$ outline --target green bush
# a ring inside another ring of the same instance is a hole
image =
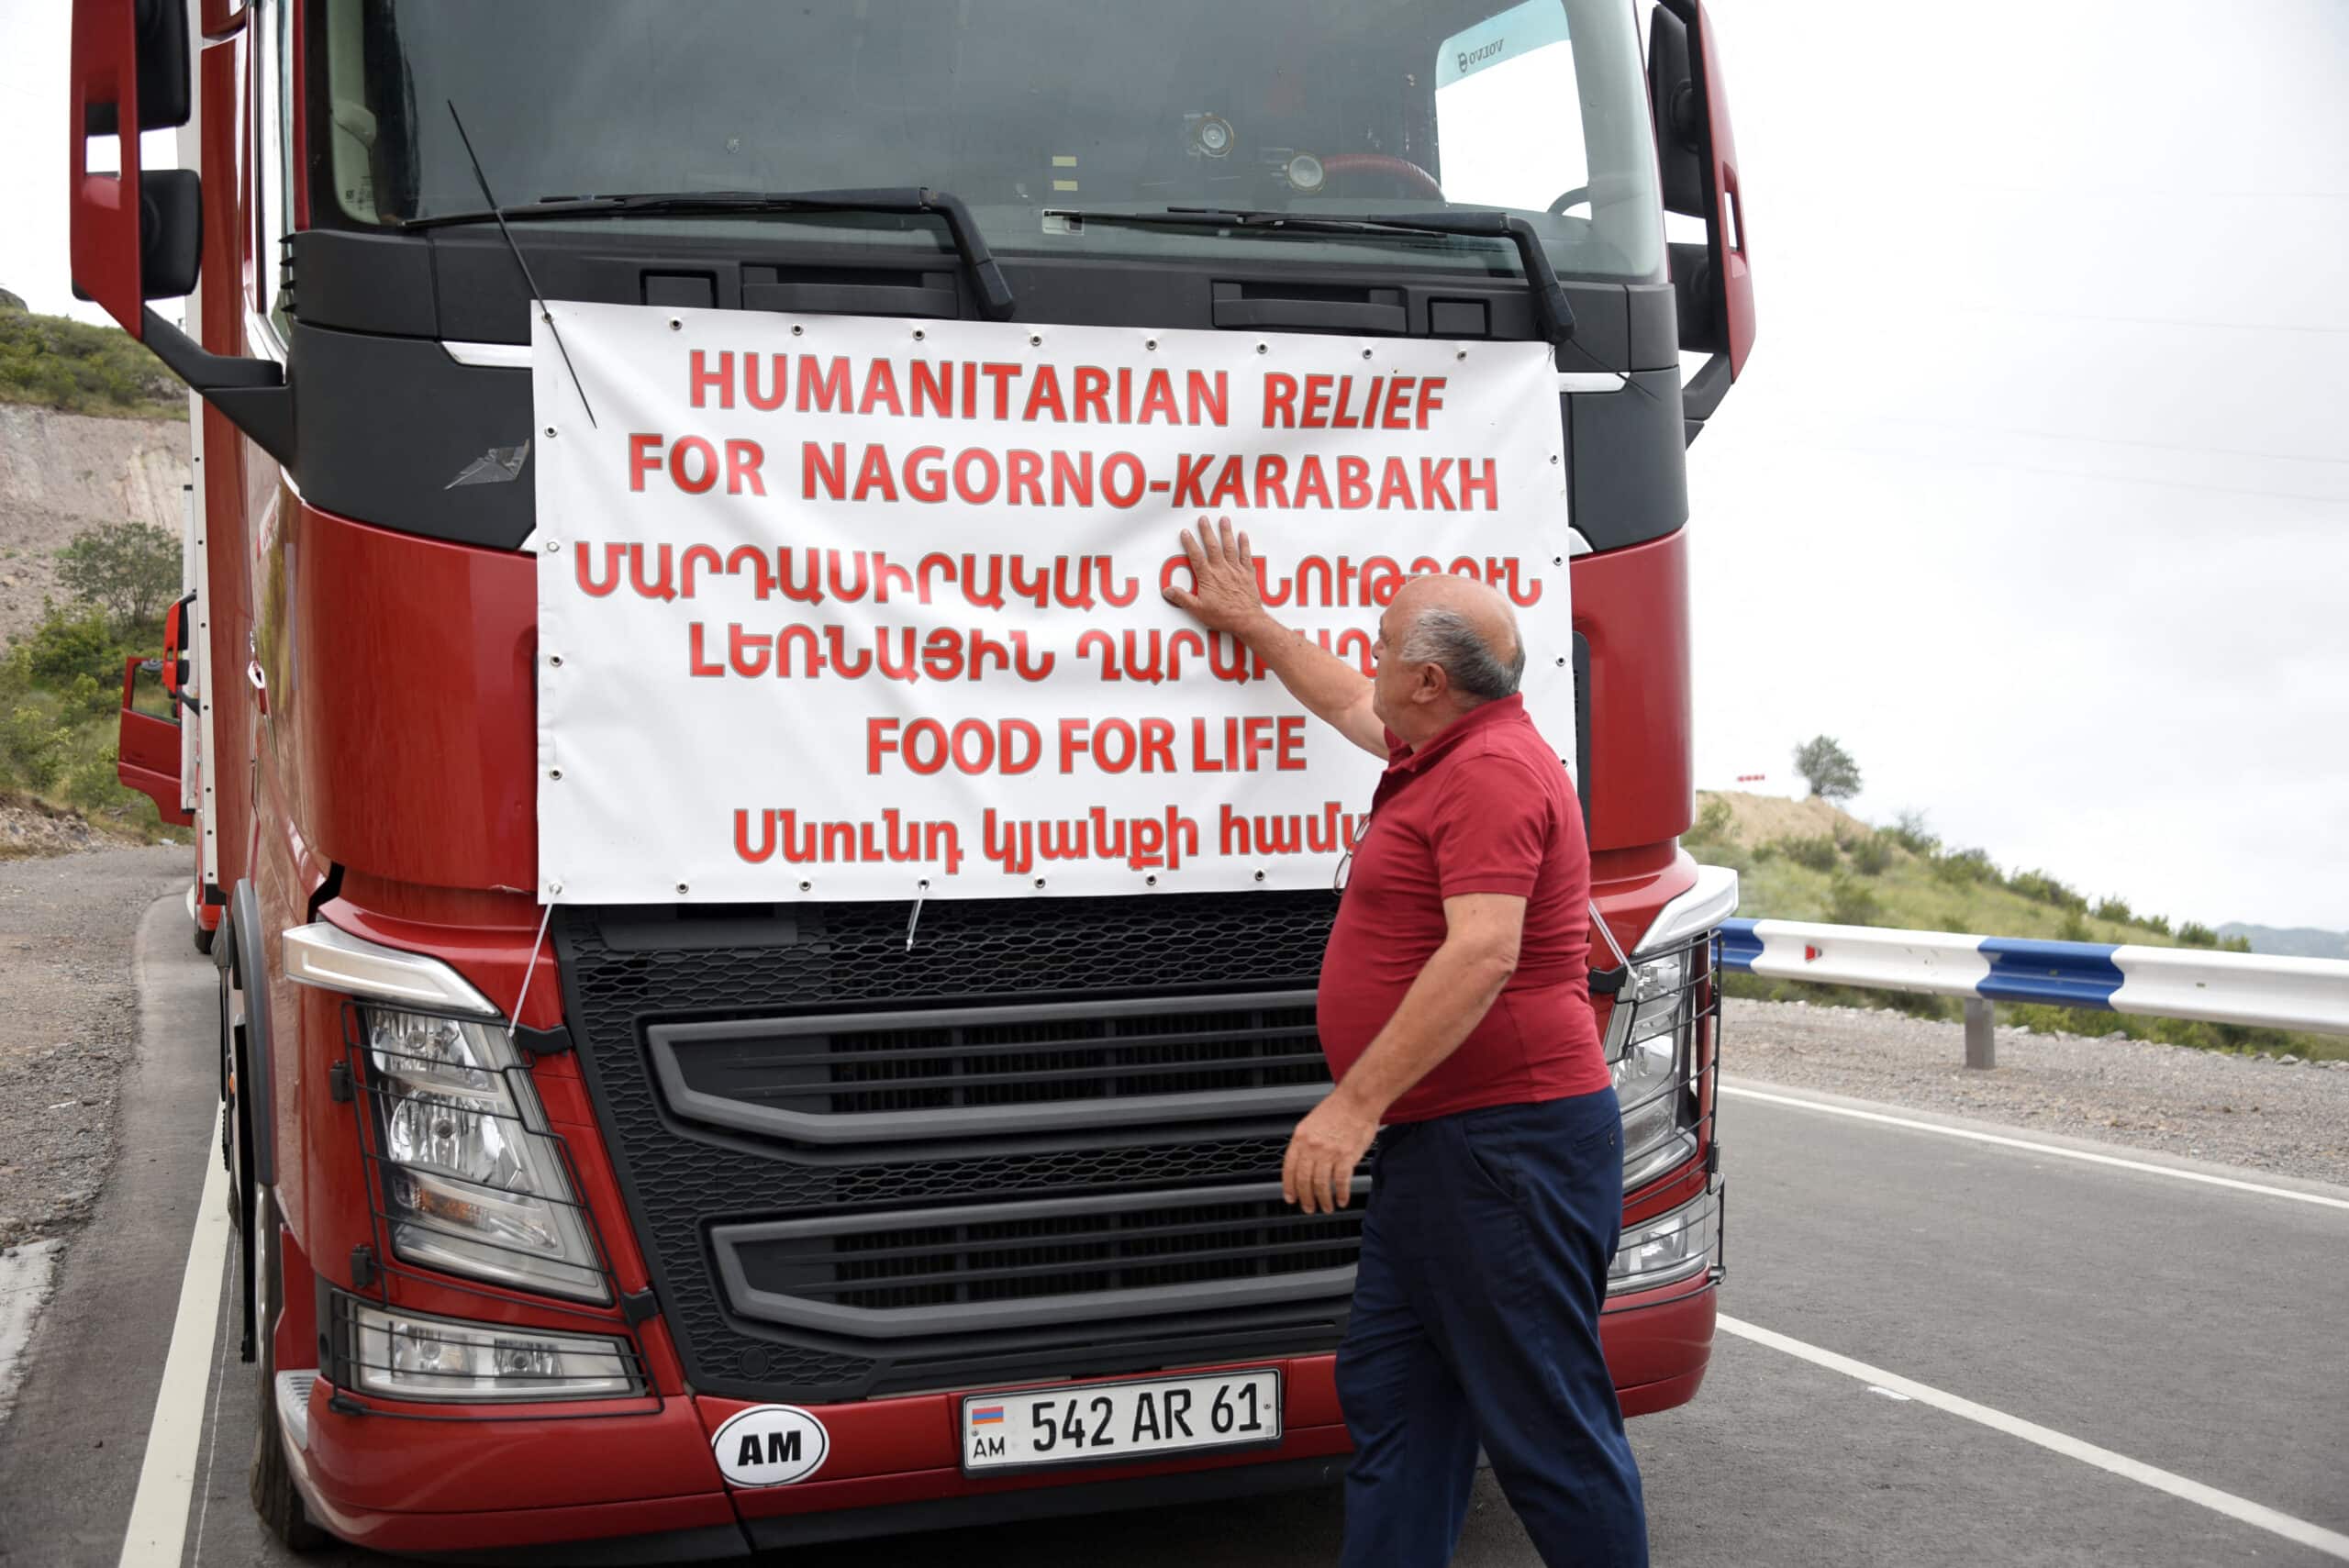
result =
[[[2176,940],[2182,946],[2214,948],[2218,946],[2218,937],[2213,929],[2199,922],[2189,921],[2178,928]]]
[[[1986,850],[1978,848],[1941,851],[1932,859],[1932,868],[1936,878],[1948,884],[1960,885],[1998,882],[2001,874]]]
[[[2024,897],[2059,908],[2085,912],[2088,902],[2078,893],[2043,871],[2034,870],[2016,873],[2008,880],[2008,887]]]
[[[2093,910],[2096,918],[2127,924],[2136,923],[2129,903],[2120,897],[2106,897],[2099,900]]]
[[[118,681],[120,666],[117,659],[116,644],[104,616],[95,612],[75,614],[51,606],[26,645],[28,671],[36,680],[54,686],[70,686],[77,677],[86,675],[95,682],[112,673]]]
[[[2079,911],[2067,909],[2057,931],[2058,940],[2072,941],[2088,941],[2093,940],[2094,933]]]
[[[117,779],[116,748],[109,744],[97,754],[77,762],[63,771],[57,786],[69,804],[88,813],[120,804],[122,795],[131,794],[143,805],[147,798],[125,790]]]
[[[126,629],[154,620],[180,594],[184,570],[182,543],[171,531],[152,523],[128,520],[96,525],[81,531],[57,553],[59,580],[79,602],[103,610],[116,628]]]
[[[1839,850],[1832,837],[1821,835],[1807,837],[1784,837],[1776,840],[1777,848],[1791,862],[1812,871],[1831,872],[1839,862]]]
[[[2171,934],[2171,928],[2167,917],[2159,915],[2143,917],[2141,923],[2147,929],[2158,934],[2165,936]]]
[[[1831,883],[1827,918],[1832,924],[1863,926],[1875,924],[1880,914],[1880,906],[1875,895],[1861,882],[1839,873]]]
[[[1732,810],[1725,800],[1715,797],[1704,802],[1692,827],[1684,837],[1689,841],[1720,845],[1728,841],[1732,819]]]
[[[1940,851],[1940,840],[1926,829],[1926,814],[1912,808],[1899,811],[1894,824],[1880,830],[1884,836],[1921,858],[1930,858]]]
[[[1850,850],[1853,868],[1864,876],[1879,876],[1890,866],[1893,851],[1892,842],[1883,834],[1872,834],[1857,840]]]
[[[63,735],[45,704],[25,703],[14,706],[0,723],[0,763],[5,763],[8,775],[35,792],[48,790],[56,780]]]

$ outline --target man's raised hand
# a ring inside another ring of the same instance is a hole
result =
[[[1245,532],[1236,534],[1228,517],[1210,526],[1203,516],[1196,530],[1185,528],[1180,537],[1193,575],[1194,586],[1189,592],[1171,584],[1163,590],[1166,600],[1194,616],[1211,629],[1233,634],[1243,639],[1261,629],[1267,616],[1260,596],[1254,564]]]

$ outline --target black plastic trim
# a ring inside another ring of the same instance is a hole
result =
[[[712,1525],[613,1538],[562,1541],[491,1551],[409,1553],[420,1561],[485,1565],[489,1568],[630,1568],[646,1565],[729,1561],[751,1555],[752,1549],[738,1525]]]
[[[565,1053],[573,1050],[573,1040],[567,1026],[559,1024],[551,1029],[541,1029],[518,1025],[511,1028],[514,1040],[534,1057]]]
[[[1575,758],[1572,770],[1584,821],[1585,837],[1589,840],[1594,831],[1591,826],[1591,715],[1595,706],[1591,691],[1591,655],[1588,640],[1580,631],[1572,633],[1572,669],[1575,695]]]
[[[1664,537],[1683,526],[1688,516],[1682,396],[1677,368],[1631,373],[1615,391],[1564,394],[1574,525],[1598,551],[1610,550]]]
[[[1727,353],[1720,352],[1708,359],[1691,380],[1684,395],[1684,445],[1692,444],[1719,406],[1733,381]]]
[[[953,1529],[1162,1506],[1201,1503],[1336,1485],[1345,1473],[1344,1454],[1248,1463],[1089,1484],[1029,1485],[974,1495],[870,1507],[807,1513],[747,1520],[744,1527],[755,1550],[765,1551],[886,1535]]]
[[[989,1138],[1052,1131],[1083,1130],[1301,1115],[1327,1097],[1329,1084],[1037,1103],[840,1114],[800,1111],[756,1104],[695,1088],[679,1058],[679,1047],[783,1037],[1143,1016],[1239,1007],[1294,1007],[1312,1005],[1315,992],[1291,991],[1170,999],[1059,1003],[654,1024],[645,1029],[650,1058],[668,1107],[686,1119],[816,1145],[859,1146],[930,1139]],[[1146,1044],[1149,1037],[1112,1038],[1088,1043],[1111,1048],[1123,1043]]]
[[[1040,1328],[1081,1317],[1088,1321],[1155,1318],[1349,1297],[1356,1271],[1351,1266],[1240,1278],[1064,1295],[1041,1295],[988,1303],[957,1302],[936,1306],[871,1308],[821,1302],[760,1288],[751,1283],[742,1251],[761,1244],[949,1227],[1030,1221],[1274,1201],[1281,1195],[1277,1183],[1030,1199],[1007,1203],[892,1209],[882,1214],[823,1215],[808,1218],[715,1225],[708,1233],[729,1305],[744,1318],[810,1330],[885,1340]],[[1357,1177],[1353,1193],[1366,1201],[1370,1178]]]
[[[450,485],[493,448],[524,447],[533,441],[531,383],[527,369],[462,365],[437,340],[330,330],[297,321],[292,349],[294,405],[300,450],[293,465],[309,505],[351,519],[456,542],[512,550],[535,527],[535,466],[526,459],[512,483]]]
[[[403,1553],[426,1562],[490,1565],[494,1568],[630,1568],[646,1565],[728,1561],[749,1556],[753,1549],[739,1525],[712,1525],[612,1538],[569,1540],[488,1551]]]
[[[252,1114],[248,1134],[256,1182],[262,1186],[275,1185],[273,1094],[273,1051],[269,1009],[270,992],[261,934],[262,920],[257,895],[250,880],[239,880],[232,895],[233,979],[245,995],[246,1059],[242,1099]]]
[[[142,310],[141,340],[173,372],[278,461],[291,465],[295,453],[295,404],[284,368],[270,360],[213,355],[148,306]]]

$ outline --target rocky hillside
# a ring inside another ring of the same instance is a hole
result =
[[[189,481],[188,427],[184,420],[90,417],[21,404],[0,403],[0,644],[32,628],[40,619],[44,594],[63,597],[55,585],[54,551],[92,523],[126,519],[150,521],[177,534],[183,523],[183,485]]]

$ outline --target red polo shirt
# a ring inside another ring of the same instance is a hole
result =
[[[1392,753],[1355,851],[1324,959],[1318,993],[1319,1029],[1334,1077],[1341,1078],[1376,1037],[1447,933],[1443,898],[1479,892],[1527,898],[1518,968],[1464,1042],[1386,1112],[1386,1123],[1412,1122],[1489,1106],[1536,1102],[1595,1092],[1611,1084],[1587,995],[1589,858],[1578,802],[1564,765],[1513,695],[1473,709],[1416,752],[1388,734]]]

